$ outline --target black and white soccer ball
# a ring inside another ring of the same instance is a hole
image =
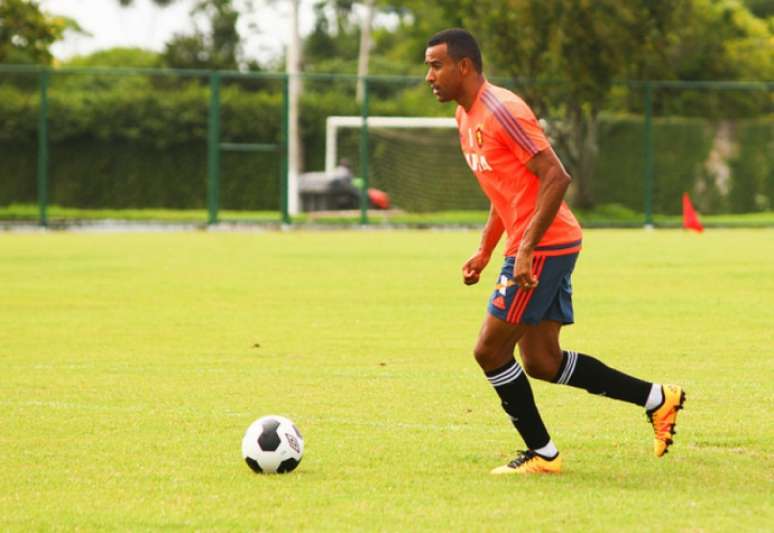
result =
[[[293,471],[301,461],[304,450],[304,441],[301,434],[292,421],[282,416],[270,415],[261,418],[252,423],[247,429],[242,441],[242,456],[249,467],[254,471],[260,473],[287,473]]]

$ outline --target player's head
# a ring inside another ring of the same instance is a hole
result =
[[[450,28],[442,31],[429,38],[425,54],[425,62],[428,66],[428,72],[425,79],[431,86],[438,100],[444,102],[457,99],[463,88],[463,83],[466,78],[473,76],[480,76],[482,72],[482,57],[477,41],[468,31],[458,28]]]

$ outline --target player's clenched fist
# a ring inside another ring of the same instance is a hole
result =
[[[480,280],[480,275],[489,262],[490,256],[483,254],[479,251],[474,254],[465,262],[462,268],[463,278],[465,285],[471,285],[476,283]]]
[[[532,250],[522,246],[517,253],[514,267],[513,278],[521,288],[532,289],[538,286],[538,279],[532,271],[532,266],[534,254]]]

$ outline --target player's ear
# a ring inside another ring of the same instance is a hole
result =
[[[458,69],[459,67],[460,72],[463,76],[467,76],[475,71],[475,68],[472,60],[467,57],[463,57],[458,64]]]

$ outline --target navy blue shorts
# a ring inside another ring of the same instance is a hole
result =
[[[566,324],[572,324],[574,320],[573,314],[571,277],[578,255],[574,254],[551,256],[535,256],[533,262],[533,272],[540,281],[535,289],[524,290],[512,279],[515,259],[514,255],[506,257],[497,281],[495,290],[489,300],[488,312],[495,317],[512,324],[524,324],[535,325],[544,320],[551,320]]]

